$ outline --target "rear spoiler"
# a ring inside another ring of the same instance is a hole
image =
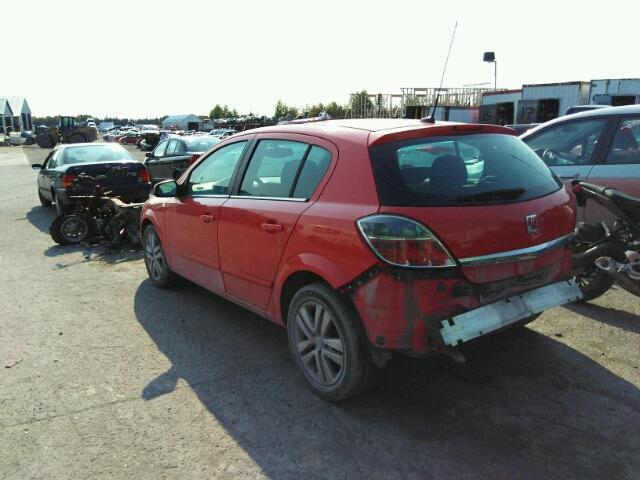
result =
[[[372,132],[369,137],[369,145],[372,146],[396,141],[435,136],[481,134],[485,133],[498,134],[517,136],[517,132],[510,128],[496,125],[476,124],[449,124],[451,123],[439,124],[426,124],[423,126],[418,125],[414,128],[410,129],[404,129],[400,131],[387,130],[383,130]]]

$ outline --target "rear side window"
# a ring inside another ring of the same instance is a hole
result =
[[[330,164],[331,159],[331,155],[329,151],[323,148],[316,146],[312,146],[305,160],[293,193],[293,198],[303,198],[307,199],[311,197],[325,174]]]
[[[519,139],[513,136],[497,134],[477,134],[442,137],[431,137],[390,143],[372,147],[370,152],[375,179],[382,204],[406,206],[454,206],[521,201],[543,196],[558,190],[561,186],[541,159]]]

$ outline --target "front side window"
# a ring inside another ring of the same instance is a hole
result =
[[[524,140],[548,166],[579,165],[587,165],[593,163],[593,154],[608,119],[596,119],[592,120],[569,122],[553,126],[533,138]]]
[[[607,164],[640,164],[640,118],[635,118],[622,121],[615,133],[607,159]]]
[[[189,177],[187,191],[189,195],[227,195],[229,186],[234,172],[248,142],[243,141],[228,145],[215,151],[205,159],[194,169]]]
[[[158,158],[164,157],[169,141],[165,140],[165,141],[161,142],[155,149],[153,153],[153,157]]]
[[[284,140],[261,140],[253,153],[244,177],[239,194],[249,196],[283,198],[291,197],[291,191],[302,162],[310,146],[306,143]]]
[[[549,169],[532,150],[516,137],[502,134],[475,134],[443,137],[430,137],[389,143],[372,147],[370,153],[374,175],[381,200],[384,205],[414,206],[459,206],[498,203],[527,200],[543,196],[558,190],[561,186]]]
[[[172,156],[176,155],[176,152],[178,147],[178,143],[179,141],[175,139],[173,139],[168,142],[168,145],[166,151],[165,156]]]

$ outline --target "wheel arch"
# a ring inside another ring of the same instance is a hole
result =
[[[274,286],[270,308],[271,317],[278,323],[285,325],[289,305],[295,294],[300,288],[312,283],[324,283],[337,292],[343,286],[353,279],[337,264],[326,258],[316,254],[307,253],[297,255],[290,258],[281,265]],[[347,297],[345,301],[349,304]]]

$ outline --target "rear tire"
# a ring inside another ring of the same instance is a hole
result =
[[[36,136],[36,142],[39,147],[44,148],[52,148],[56,143],[54,140],[54,136],[48,133],[44,133]]]
[[[289,348],[295,364],[310,388],[317,396],[329,401],[342,401],[357,395],[365,390],[373,383],[375,371],[368,349],[368,341],[355,313],[333,289],[321,282],[302,287],[294,296],[288,309],[287,328]]]
[[[169,268],[163,248],[154,226],[150,225],[145,228],[143,235],[143,245],[145,264],[149,278],[154,285],[158,288],[164,289],[173,286],[178,278],[176,274]]]
[[[40,189],[38,189],[38,195],[40,203],[43,207],[51,207],[52,205],[52,201],[49,200],[42,196],[42,194],[40,191]]]

